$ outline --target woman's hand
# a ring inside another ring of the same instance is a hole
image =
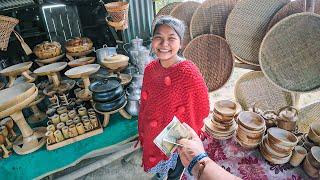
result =
[[[188,124],[184,123],[183,124],[187,129],[189,132],[191,136],[191,139],[182,139],[178,140],[178,143],[183,145],[183,147],[179,147],[178,150],[178,152],[180,156],[181,161],[185,168],[186,167],[187,167],[192,159],[199,154],[205,152],[202,142],[198,135],[196,133]]]

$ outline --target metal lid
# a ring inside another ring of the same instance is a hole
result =
[[[90,91],[99,93],[100,92],[106,92],[111,91],[120,86],[121,84],[121,80],[119,78],[115,77],[109,77],[100,81],[96,81],[92,83],[91,84],[89,87]]]

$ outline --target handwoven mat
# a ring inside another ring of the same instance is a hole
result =
[[[191,41],[185,49],[183,55],[188,59],[194,62],[200,70],[210,91],[214,91],[222,87],[229,79],[233,70],[234,65],[234,61],[232,53],[229,46],[224,39],[216,35],[208,34],[199,36]]]
[[[259,63],[258,58],[260,45],[265,34],[267,30],[268,24],[274,14],[286,4],[291,0],[242,0],[237,3],[227,19],[225,35],[227,41],[230,46],[232,51],[246,63],[258,65]]]
[[[271,83],[264,75],[261,71],[253,71],[245,74],[240,77],[237,81],[235,85],[234,93],[236,101],[242,106],[243,110],[247,110],[255,104],[255,107],[261,109],[262,111],[271,110],[278,111],[280,108],[293,105],[293,95],[290,93],[282,90]]]
[[[225,27],[227,19],[229,14],[233,8],[237,1],[238,0],[205,0],[194,13],[191,20],[190,27],[190,34],[192,39],[193,39],[198,36],[204,34],[213,34],[218,35],[222,37],[225,37]]]
[[[268,30],[269,30],[278,22],[286,17],[291,15],[294,14],[304,12],[305,6],[305,0],[296,0],[290,2],[282,8],[274,15],[272,19],[269,23],[268,26]],[[320,0],[314,0],[315,2],[314,13],[320,14]]]
[[[193,15],[195,11],[200,5],[200,3],[192,1],[186,1],[188,2],[184,2],[178,5],[171,11],[170,15],[174,17],[183,21],[184,22],[186,27],[184,36],[181,49],[184,50],[187,45],[191,40],[190,33],[190,22]]]
[[[320,71],[320,15],[312,13],[300,13],[289,16],[278,23],[267,33],[261,45],[259,59],[262,71],[263,71],[268,79],[278,86],[286,90],[294,92],[309,92],[320,88],[320,77],[319,79]]]
[[[316,121],[320,122],[320,101],[313,103],[302,108],[299,111],[297,123],[298,128],[300,132],[304,133],[308,133],[310,124],[311,124]]]
[[[164,7],[159,10],[155,17],[157,17],[163,15],[170,15],[171,11],[178,5],[182,3],[180,2],[174,2],[169,4],[168,4],[164,6]]]

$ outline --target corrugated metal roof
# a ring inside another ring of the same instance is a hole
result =
[[[151,0],[124,0],[125,2],[129,2],[129,25],[128,29],[123,32],[123,39],[125,43],[129,43],[131,39],[135,38],[137,36],[145,40],[149,40],[151,36],[151,29],[152,21],[154,16],[154,12],[153,1]]]

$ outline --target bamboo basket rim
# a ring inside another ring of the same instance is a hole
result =
[[[237,80],[234,87],[234,97],[237,103],[238,102],[240,104],[243,109],[244,110],[248,110],[248,108],[253,105],[250,104],[246,104],[248,107],[247,109],[243,108],[243,107],[240,102],[241,102],[239,98],[239,94],[240,84],[243,80],[251,77],[258,77],[262,75],[265,77],[264,73],[261,71],[250,71],[244,74],[238,79]],[[282,89],[278,89],[281,90],[284,95],[288,98],[290,99],[287,103],[288,106],[293,106],[294,104],[294,96],[291,92],[285,91],[282,90]],[[268,78],[267,80],[266,78],[267,82],[269,82]],[[279,109],[282,107],[278,107]],[[269,108],[268,110],[270,110]]]
[[[3,20],[1,21],[6,21],[11,22],[17,24],[19,23],[19,19],[14,18],[12,17],[1,15],[0,16],[0,21]]]
[[[108,12],[120,12],[128,9],[129,7],[129,2],[113,2],[105,4],[104,5],[105,7]]]

